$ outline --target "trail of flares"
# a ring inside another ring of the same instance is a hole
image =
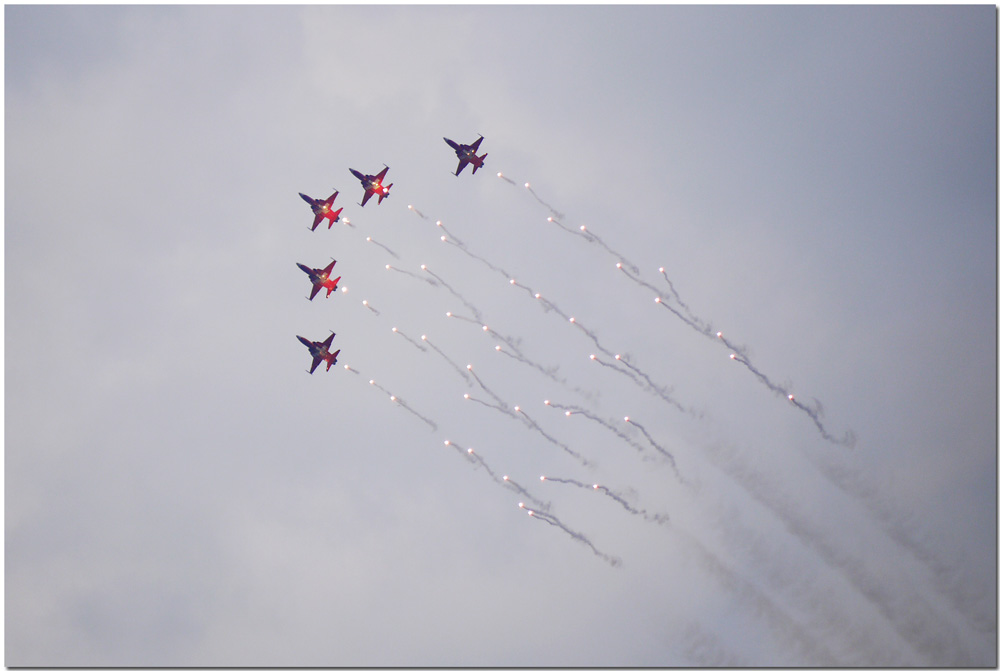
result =
[[[415,273],[388,264],[384,267],[388,270],[398,272],[412,277],[423,282],[436,287],[437,283],[433,280]]]
[[[611,556],[598,550],[590,540],[585,537],[582,533],[574,531],[566,526],[555,516],[544,512],[528,508],[527,509],[522,501],[519,505],[519,507],[526,510],[529,516],[534,517],[543,521],[562,530],[577,541],[582,543],[591,549],[594,554],[608,562],[611,566],[616,567],[621,565],[621,558]]]
[[[366,241],[374,244],[378,246],[387,252],[395,258],[397,259],[401,258],[395,252],[385,245],[375,240],[370,236],[366,237]]]
[[[443,357],[470,387],[472,383],[466,371],[457,364],[440,349],[429,340],[426,335],[422,335],[421,340]]]
[[[664,278],[674,298],[677,302],[694,321],[701,321],[695,317],[691,311],[690,307],[683,301],[666,272],[664,267],[660,267],[658,270]]]
[[[372,379],[370,379],[369,384],[376,387],[388,396],[390,400],[406,410],[426,423],[435,431],[437,430],[437,425],[431,420],[413,409],[401,399],[397,397]]]
[[[549,503],[540,500],[534,496],[523,487],[514,481],[508,475],[499,476],[475,450],[471,448],[465,448],[458,444],[449,440],[445,440],[443,445],[452,447],[465,458],[472,463],[482,466],[495,483],[503,487],[517,492],[542,509],[547,511],[551,507]]]
[[[502,172],[498,172],[497,177],[507,182],[512,185],[516,186],[516,182],[508,177],[504,176]]]
[[[513,277],[502,268],[492,263],[483,257],[470,251],[465,245],[453,240],[447,236],[441,236],[442,241],[453,246],[461,251],[471,258],[482,263],[494,271],[502,275],[509,280]]]
[[[673,405],[683,412],[688,411],[679,403],[670,397],[669,390],[654,383],[648,375],[619,354],[615,354],[614,357],[616,361],[623,364],[629,369],[643,378],[652,390],[656,392],[662,399]]]
[[[482,313],[469,301],[442,278],[431,270],[424,264],[419,267],[427,273],[462,302],[466,307],[470,309],[478,320],[482,320]]]
[[[371,306],[367,300],[361,300],[362,304],[369,310],[375,314],[376,316],[380,316],[381,312]]]
[[[610,431],[626,442],[638,451],[643,452],[644,448],[609,422],[591,413],[584,408],[577,406],[569,406],[560,404],[546,399],[543,405],[557,409],[563,410],[567,417],[577,414],[585,417],[603,426]]]
[[[429,218],[428,217],[418,210],[412,205],[407,205],[408,209],[412,211],[422,218],[423,219],[427,220]]]
[[[418,349],[422,351],[426,352],[426,348],[422,346],[419,342],[408,336],[396,327],[392,327],[392,332],[402,336],[405,339],[412,344]]]
[[[439,238],[444,242],[448,242],[464,250],[465,248],[465,244],[451,233],[443,224],[441,220],[436,220],[435,225],[445,233]]]
[[[644,509],[637,509],[628,503],[621,494],[617,493],[602,485],[596,484],[588,485],[574,479],[566,478],[560,478],[542,475],[539,479],[544,482],[548,481],[573,485],[585,489],[591,489],[602,493],[616,501],[626,510],[633,515],[640,516],[647,520],[659,524],[663,524],[669,521],[669,516],[665,514],[659,513],[650,514]]]

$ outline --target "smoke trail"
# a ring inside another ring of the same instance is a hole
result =
[[[359,371],[356,370],[352,368],[347,364],[344,364],[344,368],[349,372],[356,375],[360,375]]]
[[[516,182],[505,176],[504,176],[502,172],[498,172],[497,177],[511,184],[512,185],[516,185]]]
[[[534,504],[547,511],[551,507],[549,503],[541,501],[532,495],[520,485],[515,482],[506,475],[499,477],[496,473],[486,462],[482,457],[471,448],[465,448],[449,440],[445,440],[443,445],[453,447],[460,454],[470,462],[482,466],[492,479],[499,485],[503,487],[517,492],[533,502]]]
[[[621,559],[606,554],[598,550],[590,540],[585,537],[582,533],[574,531],[565,526],[560,520],[553,515],[536,510],[525,508],[522,501],[518,506],[527,511],[528,515],[546,522],[551,525],[559,528],[576,540],[584,544],[591,549],[594,554],[608,562],[611,566],[616,567],[621,566]]]
[[[381,314],[378,310],[371,306],[367,300],[362,300],[362,304],[369,310],[374,313],[377,317]]]
[[[471,310],[477,319],[482,320],[482,313],[471,303],[442,278],[436,274],[424,265],[421,265],[421,269],[428,273],[430,275],[462,302],[465,306]]]
[[[667,274],[664,267],[660,267],[658,270],[663,276],[673,296],[677,302],[694,321],[700,321],[692,313],[690,308],[681,298]]]
[[[553,444],[559,447],[564,451],[575,458],[584,466],[591,466],[592,464],[578,453],[560,441],[556,439],[543,430],[520,406],[514,406],[514,409],[528,426],[539,433]]]
[[[682,482],[684,482],[684,480],[676,466],[676,462],[672,454],[656,442],[645,428],[629,416],[625,416],[624,421],[637,427],[644,435],[654,449],[655,449],[668,459],[675,472]]]
[[[514,278],[502,268],[495,265],[483,257],[476,254],[467,249],[465,245],[457,242],[446,236],[442,236],[442,241],[453,246],[472,258],[484,264],[492,270],[500,274],[509,280]]]
[[[793,406],[802,411],[810,417],[824,439],[831,443],[843,445],[850,448],[856,444],[856,438],[852,430],[848,430],[842,438],[837,438],[831,435],[821,421],[817,409],[806,406],[801,403],[785,388],[775,384],[765,375],[752,365],[746,357],[732,353],[729,358],[742,364],[757,377],[759,381],[777,394],[783,396],[789,400]]]
[[[443,242],[449,242],[461,249],[465,249],[465,243],[453,235],[443,224],[440,220],[436,221],[436,226],[440,228],[445,234],[440,237]]]
[[[420,339],[442,356],[463,379],[470,387],[472,383],[465,369],[462,368],[448,356],[439,348],[430,341],[428,339],[426,335],[422,335]]]
[[[549,204],[540,198],[535,191],[531,187],[529,182],[525,182],[524,186],[532,195],[537,201],[545,207],[556,217],[561,219],[564,215],[556,210]]]
[[[690,410],[686,410],[681,404],[670,397],[668,389],[655,384],[647,374],[620,355],[616,354],[614,356],[615,360],[625,365],[626,367],[642,377],[646,381],[650,388],[656,392],[662,399],[673,405],[683,412],[690,412]]]
[[[423,219],[427,220],[429,218],[411,205],[408,205],[408,209],[409,209],[415,213]]]
[[[607,421],[578,406],[568,406],[553,402],[546,399],[544,405],[554,408],[564,410],[567,417],[577,413],[603,426],[640,452],[644,452],[644,448]]]
[[[640,510],[633,507],[619,494],[604,486],[598,484],[588,485],[574,479],[552,477],[543,475],[539,480],[570,484],[585,489],[591,489],[595,491],[599,491],[608,496],[617,502],[630,513],[634,515],[640,516],[647,520],[660,524],[666,523],[669,519],[668,515],[659,513],[651,514],[644,509]]]
[[[462,396],[467,400],[477,403],[489,408],[497,410],[508,416],[516,418],[517,417],[514,411],[510,410],[506,405],[498,402],[497,404],[492,404],[474,397],[467,393]]]
[[[397,397],[370,378],[369,384],[374,386],[380,390],[388,396],[390,400],[406,410],[426,423],[435,431],[436,431],[438,427],[434,422],[413,409],[401,399]]]
[[[437,286],[437,283],[433,280],[428,278],[406,270],[398,268],[394,266],[388,264],[384,267],[388,270],[390,270],[405,274],[428,284],[431,286]]]
[[[445,313],[447,317],[462,320],[474,324],[478,326],[482,324],[480,321],[475,319],[453,313],[449,311]]]
[[[368,236],[366,239],[367,242],[370,242],[382,248],[383,249],[395,258],[397,259],[401,258],[396,253],[385,245],[373,239],[372,237]]]
[[[404,333],[395,327],[392,327],[392,332],[401,335],[405,339],[412,344],[418,349],[422,351],[426,352],[426,348],[423,347],[420,343],[408,336]]]
[[[556,371],[558,370],[558,366],[547,368],[542,367],[541,365],[517,353],[515,347],[515,353],[510,352],[497,345],[495,348],[496,351],[518,361],[526,364],[534,368],[554,381],[565,386],[569,384],[567,380],[556,375]]]

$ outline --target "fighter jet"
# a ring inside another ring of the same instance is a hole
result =
[[[311,231],[315,231],[320,222],[325,218],[330,220],[328,228],[332,228],[332,224],[338,221],[342,208],[333,211],[332,206],[335,199],[339,192],[335,191],[328,199],[324,200],[314,199],[302,193],[299,193],[302,199],[309,203],[315,216]]]
[[[384,198],[388,197],[392,184],[385,186],[381,183],[389,169],[387,165],[378,175],[366,175],[354,169],[350,169],[351,173],[360,180],[365,192],[363,199],[360,205],[363,207],[374,193],[379,195],[379,205]]]
[[[458,176],[467,164],[472,163],[473,167],[473,174],[482,166],[487,155],[477,156],[476,153],[484,137],[480,135],[478,140],[470,145],[459,144],[447,138],[443,138],[449,146],[454,149],[456,154],[459,159],[459,164],[457,170],[454,174]]]
[[[334,279],[330,279],[331,272],[337,260],[333,260],[325,269],[311,269],[300,263],[296,265],[308,275],[313,284],[311,294],[308,300],[312,300],[319,291],[323,288],[327,288],[327,299],[336,288],[341,276]]]
[[[328,350],[336,334],[332,333],[324,342],[315,341],[311,341],[301,336],[296,336],[309,350],[310,354],[313,358],[312,364],[309,373],[313,373],[321,361],[327,361],[327,372],[337,361],[337,357],[341,350],[338,350],[332,353]]]

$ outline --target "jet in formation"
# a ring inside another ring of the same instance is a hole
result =
[[[385,198],[389,196],[389,190],[393,184],[383,185],[382,182],[389,168],[386,166],[381,172],[376,175],[366,175],[354,169],[349,170],[355,177],[359,179],[365,191],[361,204],[362,208],[375,193],[379,196],[378,205]]]
[[[297,263],[297,266],[308,275],[313,285],[309,300],[312,300],[319,291],[323,288],[327,288],[327,298],[329,298],[330,294],[337,289],[337,285],[341,278],[331,279],[330,277],[332,270],[336,263],[334,259],[325,269],[311,269],[302,263]]]
[[[313,360],[309,373],[312,374],[319,365],[322,360],[327,362],[326,370],[329,371],[330,367],[336,364],[338,356],[341,350],[330,353],[329,349],[336,334],[332,333],[325,341],[311,341],[301,336],[296,336],[300,342],[308,348]]]
[[[454,150],[459,160],[458,168],[454,174],[458,176],[469,162],[473,165],[473,174],[482,166],[487,155],[477,156],[476,153],[484,137],[480,135],[478,139],[473,143],[468,145],[461,144],[444,137],[445,142]]]
[[[335,191],[330,197],[325,200],[314,199],[302,193],[298,193],[311,207],[315,216],[311,231],[315,231],[316,227],[325,219],[329,219],[329,223],[328,230],[338,220],[343,208],[332,210],[332,206],[339,192]]]

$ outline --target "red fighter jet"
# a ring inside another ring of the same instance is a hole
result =
[[[459,160],[458,170],[454,173],[457,177],[468,163],[473,164],[473,174],[482,166],[487,155],[477,156],[476,153],[484,137],[480,135],[478,140],[469,145],[461,144],[455,142],[447,138],[444,138],[445,142],[453,149],[454,149]]]
[[[328,199],[324,200],[314,199],[302,193],[298,193],[311,207],[315,216],[311,231],[315,231],[316,228],[324,218],[329,219],[329,224],[328,229],[332,228],[332,224],[338,221],[340,213],[342,212],[342,207],[333,212],[332,206],[339,192],[335,191]]]
[[[296,265],[308,275],[313,284],[311,294],[308,300],[312,300],[319,291],[323,288],[327,288],[327,298],[329,298],[330,294],[337,289],[337,285],[341,278],[341,276],[331,280],[330,275],[337,260],[333,260],[325,269],[311,269],[300,263]]]
[[[315,341],[311,341],[301,336],[296,336],[308,349],[313,358],[312,364],[309,373],[312,374],[318,366],[321,361],[327,361],[327,366],[326,370],[329,371],[330,367],[336,364],[338,356],[341,350],[333,352],[328,351],[332,341],[336,334],[331,332],[331,334],[324,342]]]
[[[382,182],[389,168],[386,166],[381,172],[376,175],[366,175],[354,169],[350,169],[351,173],[360,180],[365,192],[362,202],[359,204],[363,207],[368,201],[372,195],[376,194],[379,196],[378,205],[385,198],[389,196],[389,190],[393,184],[385,186]]]

